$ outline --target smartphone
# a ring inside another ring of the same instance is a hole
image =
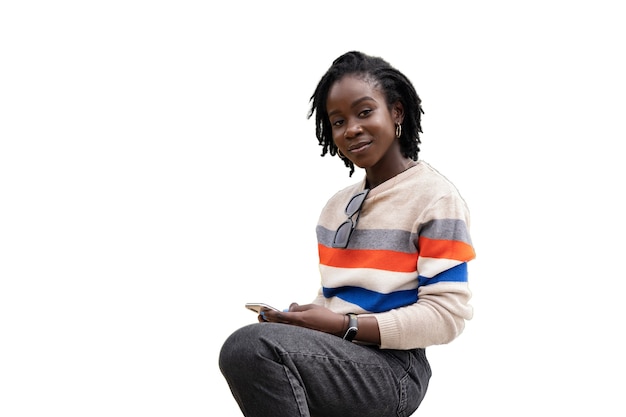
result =
[[[262,312],[260,311],[268,310],[281,311],[277,309],[264,303],[246,303],[245,306],[246,308],[259,314]]]

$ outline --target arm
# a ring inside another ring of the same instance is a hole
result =
[[[343,338],[348,328],[349,319],[347,315],[334,312],[326,308],[316,304],[300,305],[296,303],[292,303],[288,312],[267,311],[264,316],[266,321],[284,323],[312,329],[325,332]],[[380,335],[378,325],[378,321],[373,317],[358,316],[358,332],[354,340],[380,345]]]
[[[381,334],[381,347],[403,349],[448,343],[462,333],[466,321],[472,319],[473,311],[469,303],[471,295],[468,285],[468,276],[467,263],[476,257],[469,233],[469,213],[464,201],[455,193],[450,193],[437,200],[424,211],[424,217],[418,220],[415,240],[418,251],[417,267],[418,275],[418,299],[416,303],[374,315],[378,322]]]

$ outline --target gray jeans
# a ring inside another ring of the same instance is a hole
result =
[[[225,342],[220,352],[219,366],[241,410],[246,417],[387,417],[407,417],[415,412],[425,395],[431,374],[431,370],[424,349],[402,350],[386,350],[345,341],[341,338],[321,332],[286,324],[270,323],[255,323],[235,331]]]

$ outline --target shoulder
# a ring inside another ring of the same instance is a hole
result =
[[[336,205],[340,205],[342,210],[350,199],[351,197],[360,192],[363,191],[364,181],[365,180],[361,180],[338,191],[329,198],[325,205],[327,207]]]
[[[420,181],[431,184],[438,187],[438,188],[451,190],[458,191],[455,185],[445,176],[441,172],[425,161],[419,161],[418,165],[415,167],[419,167],[419,173],[414,180]]]
[[[424,161],[420,161],[420,163],[414,168],[418,168],[410,180],[410,184],[406,184],[415,193],[426,197],[433,200],[437,200],[443,198],[464,201],[456,185],[438,170],[428,163]]]
[[[435,200],[445,196],[460,196],[458,190],[454,184],[427,162],[420,160],[415,166],[402,173],[395,178],[387,182],[380,190],[376,190],[373,194],[391,194],[400,199],[410,201],[419,200],[423,205],[430,201]]]

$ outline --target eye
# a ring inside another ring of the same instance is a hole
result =
[[[359,114],[359,117],[366,117],[373,111],[370,109],[364,109],[366,110],[362,110]]]
[[[333,121],[331,121],[332,126],[334,127],[338,127],[342,125],[343,125],[344,121],[343,119],[337,119]]]

